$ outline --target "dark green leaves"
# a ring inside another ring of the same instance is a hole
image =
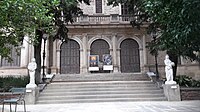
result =
[[[185,57],[188,57],[193,60],[199,60],[199,56],[195,53],[200,51],[200,43],[199,39],[200,31],[200,18],[199,20],[200,14],[200,1],[198,0],[174,0],[170,1],[166,0],[144,0],[144,7],[146,12],[149,16],[153,22],[159,24],[162,31],[162,35],[158,38],[159,44],[156,45],[161,47],[158,48],[162,48],[159,50],[165,50],[173,52],[178,55],[181,55]]]

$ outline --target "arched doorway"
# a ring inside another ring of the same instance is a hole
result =
[[[102,65],[103,65],[103,55],[106,54],[110,54],[109,47],[108,43],[104,40],[102,39],[98,39],[94,41],[91,45],[91,49],[90,54],[93,55],[98,55],[99,57],[99,64]],[[102,73],[103,72],[110,72],[108,71],[103,71],[100,66],[100,71],[98,71]]]
[[[68,41],[63,43],[61,46],[61,55],[60,68],[61,66],[60,70],[61,74],[79,74],[80,72],[80,47],[78,43],[74,40],[68,40]]]
[[[126,39],[123,41],[122,42],[120,46],[121,50],[120,51],[120,56],[121,72],[124,73],[129,73],[140,72],[140,65],[139,46],[137,42],[135,40],[131,39]]]

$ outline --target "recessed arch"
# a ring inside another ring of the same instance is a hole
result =
[[[93,41],[90,47],[90,54],[93,55],[99,55],[99,61],[102,62],[103,60],[103,58],[102,58],[104,54],[110,54],[109,45],[105,40],[101,39],[96,39],[98,40]]]
[[[136,41],[139,46],[139,50],[140,49],[144,48],[142,46],[142,41],[136,36],[132,37],[129,37],[129,39],[132,39]],[[117,45],[117,49],[120,49],[120,46],[122,42],[126,39],[128,38],[124,36],[120,38],[119,39],[117,43],[119,43]]]
[[[107,42],[109,46],[109,49],[113,49],[112,48],[111,40],[108,38],[103,36],[103,37],[99,35],[96,36],[92,38],[88,41],[88,49],[90,49],[91,44],[96,40],[101,39]]]
[[[80,46],[80,50],[83,49],[83,45],[81,39],[76,36],[72,36],[74,37],[68,39],[76,41],[79,45]],[[60,50],[61,46],[63,43],[64,42],[66,41],[63,41],[59,40],[57,46],[58,49],[56,50]]]

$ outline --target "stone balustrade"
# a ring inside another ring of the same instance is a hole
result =
[[[86,23],[91,24],[110,24],[119,23],[130,24],[130,20],[131,21],[135,19],[133,17],[129,15],[124,15],[113,14],[109,15],[84,15],[76,17],[74,17],[74,23],[72,24],[79,24],[83,23],[88,24]]]

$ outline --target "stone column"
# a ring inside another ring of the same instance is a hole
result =
[[[58,73],[57,68],[57,51],[56,53],[57,45],[57,41],[56,39],[53,43],[53,64],[51,68],[51,73],[53,74],[57,74]]]
[[[21,56],[20,54],[21,58],[20,67],[26,67],[29,61],[29,57],[28,59],[29,55],[29,42],[28,44],[29,40],[29,37],[27,36],[25,36],[23,42],[23,44],[21,48]]]
[[[143,48],[139,48],[139,52],[140,60],[140,69],[142,70],[140,70],[143,74],[144,72],[144,63],[143,56],[144,58],[143,53]]]
[[[83,61],[83,66],[82,67],[83,73],[88,73],[88,63],[87,65],[88,61],[87,49],[88,45],[87,47],[88,44],[87,41],[88,43],[87,38],[87,34],[85,34],[87,33],[83,34],[83,40],[82,38],[83,44],[83,52],[82,50],[83,55],[82,56],[84,57],[81,57]]]
[[[112,54],[113,58],[113,71],[114,73],[119,72],[119,68],[118,70],[119,67],[117,63],[117,50],[116,46],[117,48],[116,43],[116,34],[114,34],[112,38],[113,50]]]
[[[117,53],[116,51],[117,55],[116,57],[117,61],[117,65],[116,65],[118,69],[118,72],[121,72],[121,68],[120,65],[121,67],[120,58],[120,48],[116,49]]]
[[[60,74],[60,49],[58,49],[56,50],[57,58],[57,62],[58,74]]]
[[[146,51],[147,53],[146,48],[146,42],[145,38],[146,38],[144,34],[143,36],[143,40],[142,38],[143,42],[142,41],[143,45],[143,55],[144,65],[148,64],[147,63],[147,58]],[[148,37],[147,36],[147,38],[148,38]]]

